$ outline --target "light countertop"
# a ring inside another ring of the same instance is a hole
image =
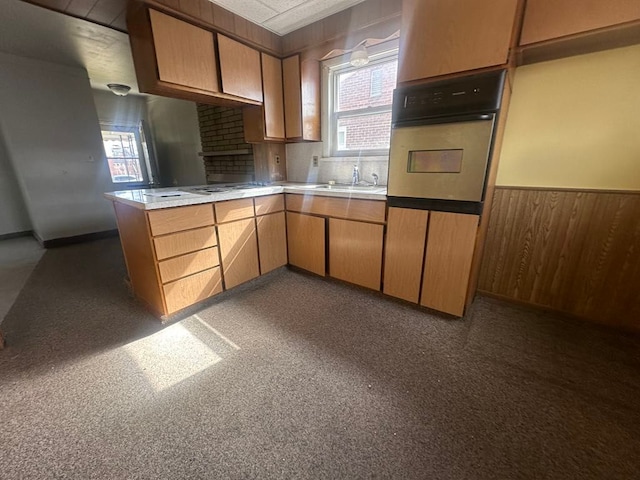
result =
[[[103,194],[107,199],[130,205],[145,210],[193,205],[282,193],[329,196],[347,198],[377,200],[382,201],[386,200],[386,187],[336,185],[282,182],[268,186],[246,185],[208,185],[183,187],[125,190],[110,192]],[[205,192],[204,189],[219,189],[225,191]]]

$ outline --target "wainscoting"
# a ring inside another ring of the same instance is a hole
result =
[[[479,284],[479,291],[492,295],[559,311],[601,323],[640,331],[640,193],[618,193],[594,191],[531,189],[507,187],[497,187],[495,193]]]

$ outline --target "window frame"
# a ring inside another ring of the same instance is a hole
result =
[[[370,156],[385,156],[389,154],[389,149],[338,150],[338,120],[342,118],[351,118],[378,114],[392,111],[392,104],[382,106],[365,108],[343,112],[335,112],[334,108],[337,103],[338,92],[336,87],[339,74],[346,73],[388,62],[394,60],[398,60],[398,41],[394,40],[373,46],[368,48],[370,62],[365,67],[354,67],[349,64],[350,53],[323,61],[322,93],[324,93],[322,130],[323,150],[323,157],[331,157],[336,158]]]
[[[152,185],[153,179],[149,156],[143,137],[142,125],[130,125],[101,122],[100,126],[103,145],[103,149],[111,182],[114,186],[125,189],[142,187]],[[109,163],[109,159],[113,159],[116,157],[110,157],[105,149],[103,132],[115,132],[132,133],[135,140],[138,152],[137,160],[140,167],[140,172],[143,180],[138,180],[122,182],[114,182]]]

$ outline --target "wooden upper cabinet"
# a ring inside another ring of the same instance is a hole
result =
[[[154,10],[150,9],[149,12],[159,79],[162,81],[212,92],[219,92],[213,33]]]
[[[520,44],[525,45],[575,34],[632,21],[640,20],[640,0],[553,0],[527,0],[521,37]]]
[[[138,87],[141,92],[202,103],[232,107],[240,107],[248,105],[261,105],[262,101],[259,54],[254,51],[257,60],[257,76],[259,95],[259,100],[236,93],[224,93],[228,90],[235,92],[228,84],[221,85],[218,53],[216,47],[216,36],[213,32],[154,9],[144,1],[128,1],[127,16],[127,26]],[[226,68],[222,73],[229,73]]]
[[[284,139],[285,135],[284,112],[282,65],[281,60],[263,53],[261,56],[262,60],[263,87],[264,95],[264,107],[265,129],[266,137]]]
[[[398,74],[398,82],[405,82],[488,67],[502,65],[507,63],[513,36],[519,0],[493,0],[489,1],[467,0],[403,0],[402,22]]]
[[[261,57],[262,67],[262,81],[264,96],[263,107],[247,107],[243,109],[243,115],[245,140],[251,143],[262,142],[268,140],[284,141],[285,135],[283,86],[282,69],[282,61],[272,56],[262,53]]]
[[[286,58],[282,61],[283,71],[284,101],[285,111],[286,138],[291,138],[302,137],[302,106],[301,87],[300,64],[300,59],[298,55]]]
[[[284,96],[285,130],[287,139],[298,140],[320,141],[321,137],[320,130],[320,65],[318,61],[310,59],[302,60],[298,54],[286,58],[282,61]]]
[[[217,34],[222,88],[224,93],[245,98],[259,102],[263,102],[263,96],[260,53],[256,50],[241,43],[224,36],[225,35]]]

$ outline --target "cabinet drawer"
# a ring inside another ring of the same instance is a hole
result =
[[[215,208],[217,223],[224,223],[228,222],[252,217],[255,216],[253,198],[243,199],[233,200],[216,203]]]
[[[165,299],[168,315],[216,294],[222,292],[222,280],[220,267],[216,267],[164,285],[163,287]]]
[[[168,258],[177,256],[215,246],[217,245],[217,239],[214,226],[204,227],[204,228],[171,234],[153,239],[155,247],[157,260],[162,260]]]
[[[286,207],[288,211],[311,213],[318,215],[364,221],[384,223],[385,219],[386,202],[384,201],[353,199],[308,195],[286,194]]]
[[[159,263],[159,270],[162,283],[166,283],[219,265],[219,260],[218,247],[213,247],[166,260]]]
[[[259,197],[254,198],[255,204],[255,215],[262,215],[276,212],[284,210],[284,197],[281,193],[276,195],[272,195]]]
[[[214,224],[212,204],[189,206],[155,210],[147,212],[152,235],[157,236],[170,233],[212,225]]]

